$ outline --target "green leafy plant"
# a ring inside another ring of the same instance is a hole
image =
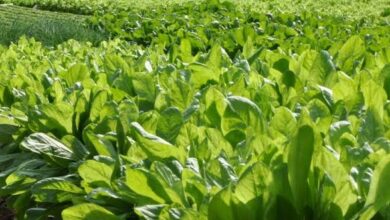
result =
[[[389,27],[376,23],[369,27],[357,21],[347,21],[339,26],[339,18],[329,17],[319,18],[310,13],[294,14],[277,13],[273,15],[235,10],[235,5],[228,2],[211,1],[185,4],[167,11],[128,11],[122,14],[107,14],[98,22],[119,37],[96,46],[71,40],[51,49],[32,39],[22,38],[15,44],[0,49],[0,195],[18,219],[45,219],[52,218],[75,219],[317,219],[387,219],[390,215],[388,190],[386,186],[388,179],[390,140],[389,70],[390,59]]]

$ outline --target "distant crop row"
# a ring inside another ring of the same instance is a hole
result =
[[[72,39],[76,39],[82,41],[89,41],[95,43],[99,42],[104,39],[107,39],[106,35],[101,31],[91,28],[87,21],[88,16],[80,15],[76,15],[68,13],[62,13],[40,10],[18,6],[12,5],[0,5],[0,29],[2,30],[0,33],[0,43],[4,45],[8,45],[12,42],[16,42],[22,36],[33,37],[42,42],[47,46],[54,46],[67,40]]]

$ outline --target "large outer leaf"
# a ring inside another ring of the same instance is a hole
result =
[[[230,188],[225,189],[227,190],[223,190],[216,194],[211,201],[209,205],[208,218],[211,220],[234,220],[234,214],[231,208],[232,193]]]
[[[254,219],[252,220],[265,218],[268,206],[272,205],[272,201],[270,197],[272,188],[271,187],[273,179],[270,170],[260,163],[254,165],[249,167],[243,174],[235,186],[231,185],[225,188],[214,196],[211,201],[208,210],[208,219],[219,219],[223,220],[228,219]]]
[[[384,132],[384,128],[382,122],[382,121],[378,113],[375,109],[369,108],[366,113],[366,114],[361,123],[359,130],[359,139],[360,139],[362,143],[367,141],[371,143],[372,142],[374,142],[377,138],[382,137]]]
[[[32,190],[31,190],[36,201],[39,202],[62,203],[61,202],[71,201],[77,197],[75,196],[80,196],[80,197],[84,194],[84,190],[79,187],[71,180],[70,176],[66,177],[60,177],[50,178],[44,179],[40,181],[33,185]]]
[[[103,108],[105,104],[108,100],[109,94],[107,91],[103,90],[98,92],[94,95],[93,100],[90,104],[91,105],[90,109],[89,118],[90,121],[94,122],[99,119],[100,113]]]
[[[333,145],[336,145],[337,142],[343,134],[351,131],[351,123],[347,121],[339,121],[335,122],[330,126],[329,133],[330,140]]]
[[[384,158],[383,158],[375,168],[371,181],[369,190],[365,204],[365,210],[360,217],[361,220],[371,219],[376,213],[378,211],[390,202],[390,190],[389,186],[390,178],[390,155],[388,155]]]
[[[113,213],[102,207],[92,203],[84,203],[65,209],[62,213],[62,218],[65,220],[95,220],[99,219],[110,220],[119,220],[123,219],[118,217],[113,214]]]
[[[276,109],[275,110],[275,114],[270,123],[270,127],[276,131],[277,131],[287,137],[288,137],[292,136],[296,128],[296,123],[297,125],[296,119],[295,119],[293,114],[288,108],[284,107],[280,107]]]
[[[90,74],[88,68],[83,64],[75,64],[66,72],[62,76],[70,87],[74,85],[74,84],[78,82],[82,82],[84,79],[88,79],[90,76]]]
[[[328,181],[321,181],[324,182],[331,182],[330,186],[334,184],[335,190],[331,195],[326,198],[323,202],[328,203],[332,202],[340,208],[341,211],[344,216],[352,204],[356,202],[357,196],[353,190],[353,189],[350,177],[346,169],[338,159],[330,152],[324,149],[323,148],[319,155],[318,153],[313,161],[313,165],[320,167],[325,173]],[[318,193],[314,196],[323,197],[327,197],[322,193]],[[324,211],[329,211],[327,210],[321,210]]]
[[[231,96],[227,98],[227,100],[230,108],[238,117],[240,119],[249,127],[251,127],[254,131],[262,133],[265,129],[265,125],[264,120],[263,120],[261,111],[257,105],[255,103],[248,99],[243,97],[235,96]],[[229,118],[225,115],[223,119],[223,122]]]
[[[78,168],[78,172],[83,181],[82,185],[88,193],[94,188],[101,187],[105,187],[110,188],[111,184],[111,177],[113,170],[113,168],[108,165],[104,164],[104,163],[92,160],[87,160]]]
[[[158,135],[171,143],[174,143],[177,136],[183,123],[183,118],[181,113],[178,108],[173,107],[171,107],[166,109],[162,112],[160,114],[157,125],[157,132],[156,130],[157,135]]]
[[[364,101],[366,108],[370,108],[376,111],[381,119],[383,118],[383,106],[387,99],[387,97],[386,93],[383,88],[372,80],[368,80],[370,81],[364,83],[361,88],[362,88],[362,92],[364,97]]]
[[[210,125],[219,127],[221,123],[221,119],[227,106],[227,102],[225,100],[225,96],[215,87],[210,87],[204,95],[203,101],[204,105],[204,111],[203,116],[204,114],[205,119]]]
[[[134,209],[135,213],[136,213],[140,216],[141,216],[147,220],[151,220],[158,219],[160,214],[162,211],[167,205],[146,205],[144,206],[135,207]]]
[[[195,88],[199,88],[204,85],[208,82],[210,81],[219,82],[220,73],[216,72],[205,65],[200,63],[193,63],[188,67],[192,74],[191,75],[191,81],[193,84]]]
[[[192,63],[194,59],[193,60],[192,51],[191,43],[190,39],[186,38],[182,38],[184,39],[181,39],[180,48],[182,61],[186,63]]]
[[[173,145],[161,138],[157,136],[151,134],[144,130],[142,126],[136,122],[131,123],[134,131],[134,137],[137,142],[147,156],[152,160],[159,160],[169,158],[174,158],[179,159],[183,156],[182,155],[179,149]]]
[[[118,184],[120,194],[128,200],[137,205],[158,204],[167,204],[171,203],[184,204],[184,200],[179,193],[173,190],[163,180],[153,173],[143,169],[127,169],[126,172],[126,178],[124,182],[120,181]]]
[[[356,61],[360,58],[361,58],[365,51],[364,41],[358,36],[352,36],[342,47],[339,52],[337,56],[337,65],[343,70],[347,72],[351,71],[354,67]]]
[[[146,102],[149,104],[153,104],[156,98],[157,93],[156,84],[156,80],[153,75],[149,74],[138,73],[133,79],[132,81],[134,88],[135,93],[137,94],[140,99],[141,100]]]
[[[30,151],[48,158],[52,162],[59,165],[66,166],[70,162],[76,159],[75,155],[70,149],[60,142],[43,133],[34,133],[23,140],[20,146]]]
[[[308,80],[309,81],[320,84],[324,84],[327,77],[331,72],[335,70],[334,64],[333,64],[329,54],[327,51],[318,52],[314,50],[310,50],[303,53],[300,58],[300,64],[301,62],[300,71],[300,77],[302,81]]]
[[[90,151],[98,155],[101,155],[114,157],[117,153],[112,143],[106,139],[101,135],[95,134],[91,128],[87,127],[83,132],[83,139],[87,146],[89,151]]]
[[[33,111],[28,111],[29,123],[28,125],[31,130],[38,132],[50,132],[54,133],[59,136],[62,136],[67,134],[71,134],[73,129],[72,122],[73,109],[72,106],[64,102],[53,104],[44,104],[40,105]]]
[[[289,150],[288,157],[288,177],[290,185],[292,190],[294,202],[299,211],[304,206],[307,201],[308,192],[307,187],[307,180],[310,168],[312,157],[313,151],[314,153],[315,137],[314,128],[309,125],[305,124],[300,126],[293,140]]]

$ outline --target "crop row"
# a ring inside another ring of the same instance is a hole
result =
[[[86,16],[82,16],[65,13],[55,13],[46,11],[31,9],[28,8],[11,5],[0,5],[0,14],[5,17],[13,18],[26,19],[34,19],[38,17],[45,17],[48,19],[59,19],[74,20],[78,20],[83,21],[81,20],[86,19]]]
[[[61,13],[41,10],[11,5],[0,5],[0,27],[2,31],[0,34],[0,43],[7,45],[18,40],[20,36],[27,35],[25,36],[33,37],[41,41],[46,45],[50,46],[55,45],[69,39],[87,40],[95,43],[106,38],[102,32],[90,28],[87,22],[88,16],[76,15],[68,13]]]

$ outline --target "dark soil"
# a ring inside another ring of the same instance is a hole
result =
[[[14,218],[14,214],[12,210],[8,208],[6,203],[4,199],[2,198],[0,198],[0,220],[13,220]]]

